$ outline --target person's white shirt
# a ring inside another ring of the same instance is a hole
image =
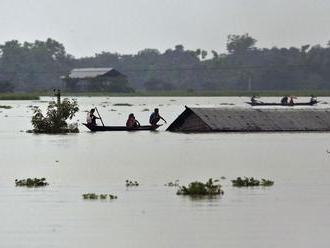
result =
[[[89,112],[87,114],[86,120],[87,124],[91,124],[92,123],[92,119]]]

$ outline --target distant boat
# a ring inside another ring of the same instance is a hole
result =
[[[292,104],[294,105],[287,103],[289,104],[275,103],[258,102],[253,103],[251,102],[245,102],[248,104],[252,106],[292,106],[290,107],[295,106],[311,106],[315,105],[320,101],[315,101],[313,102],[299,102]]]
[[[152,126],[150,125],[141,126],[137,128],[128,128],[125,126],[94,126],[83,123],[83,125],[87,127],[90,131],[94,132],[105,131],[153,131],[159,128],[161,125]]]

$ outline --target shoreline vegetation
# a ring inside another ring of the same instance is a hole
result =
[[[90,97],[96,96],[103,97],[101,96],[118,97],[236,97],[250,97],[254,95],[262,97],[269,97],[273,96],[275,97],[289,96],[293,96],[310,97],[311,95],[318,96],[330,96],[330,90],[313,90],[279,91],[239,91],[235,90],[231,91],[226,90],[224,91],[197,91],[191,90],[185,91],[138,91],[130,93],[99,92],[63,92],[63,96]],[[44,97],[44,94],[39,95]]]
[[[101,92],[63,92],[62,96],[79,97],[236,97],[250,97],[254,95],[261,97],[279,97],[286,96],[309,97],[312,95],[320,97],[330,96],[330,90],[299,90],[295,91],[138,91],[130,93]],[[0,101],[13,100],[40,100],[40,97],[46,97],[51,96],[51,92],[32,92],[30,93],[0,93]]]

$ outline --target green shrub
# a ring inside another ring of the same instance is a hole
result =
[[[200,182],[196,181],[191,183],[186,187],[187,186],[181,186],[177,192],[177,195],[188,195],[195,196],[214,195],[219,195],[224,193],[221,189],[221,185],[219,184],[213,184],[218,182],[218,180],[214,180],[211,178],[205,183]]]
[[[72,124],[67,124],[67,119],[72,119],[75,114],[79,110],[78,105],[76,100],[71,101],[68,99],[64,99],[63,101],[58,103],[52,102],[48,105],[46,116],[44,116],[39,108],[35,109],[34,115],[32,118],[32,124],[34,128],[34,133],[75,133],[79,132],[78,126],[76,123]]]

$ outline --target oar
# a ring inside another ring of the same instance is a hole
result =
[[[99,113],[98,109],[95,107],[95,108],[100,119],[103,126],[104,126],[104,124],[102,118]]]

